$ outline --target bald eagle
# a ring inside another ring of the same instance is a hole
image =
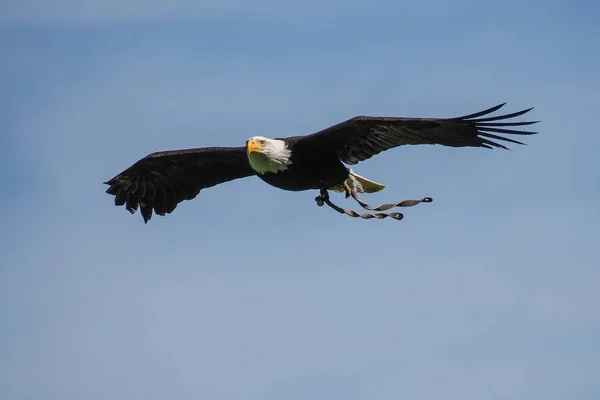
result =
[[[497,140],[518,144],[524,144],[516,140],[496,134],[529,135],[538,133],[513,129],[512,127],[534,124],[539,121],[518,122],[506,120],[523,115],[533,108],[493,117],[487,115],[500,109],[504,103],[480,112],[453,118],[419,118],[358,116],[310,135],[271,139],[259,136],[251,137],[243,147],[211,147],[157,152],[148,155],[105,183],[109,186],[107,193],[115,196],[115,205],[123,206],[133,214],[139,207],[145,224],[151,219],[153,211],[160,216],[171,213],[181,201],[194,199],[202,189],[239,178],[254,176],[275,187],[288,191],[321,190],[321,196],[316,199],[319,205],[328,200],[327,189],[346,193],[347,198],[350,194],[377,192],[387,187],[359,175],[345,165],[354,165],[379,153],[402,145],[433,144],[456,147],[479,147],[508,149]]]

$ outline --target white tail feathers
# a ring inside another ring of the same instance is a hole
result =
[[[355,190],[359,193],[373,193],[378,192],[386,188],[387,186],[373,181],[356,174],[349,168],[349,177],[346,181],[349,187]],[[337,192],[345,192],[345,188],[341,185],[335,185],[329,189]]]

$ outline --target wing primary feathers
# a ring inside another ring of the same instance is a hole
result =
[[[132,214],[133,214],[137,211],[139,198],[135,192],[129,192],[127,201],[125,206],[128,211]]]
[[[124,205],[127,199],[127,192],[123,189],[119,189],[115,197],[115,204],[116,206],[120,206]]]
[[[152,215],[152,208],[151,206],[147,206],[142,204],[140,208],[141,208],[141,213],[145,223],[146,223],[151,219]]]
[[[484,127],[479,129],[480,132],[486,131],[500,133],[512,134],[521,135],[529,135],[536,134],[539,132],[529,131],[521,131],[517,130],[505,129],[486,127]]]
[[[525,145],[525,144],[519,141],[513,139],[500,136],[487,133],[480,133],[480,135],[486,137],[494,139],[501,140],[508,142],[510,142],[516,144]]]
[[[201,148],[156,152],[152,153],[141,159],[119,174],[104,183],[108,185],[107,193],[115,196],[115,205],[120,206],[124,205],[129,212],[134,213],[137,209],[141,209],[141,215],[146,223],[151,219],[153,212],[159,215],[164,215],[173,211],[181,201],[193,199],[203,189],[225,182],[255,174],[248,161],[245,147],[209,147]]]
[[[154,205],[154,210],[156,214],[161,215],[165,215],[165,212],[167,200],[166,190],[161,181],[157,180],[154,183],[156,193],[154,199],[155,200]]]
[[[137,194],[139,199],[141,199],[145,197],[146,195],[146,184],[145,180],[141,179],[139,180],[138,181],[138,192]]]
[[[145,182],[146,192],[144,197],[142,198],[144,203],[152,207],[154,203],[156,194],[156,189],[154,184],[155,183],[147,181],[149,182]]]
[[[522,126],[535,124],[539,122],[540,121],[526,121],[524,122],[510,122],[492,123],[494,122],[488,123],[481,123],[477,122],[478,127],[479,126],[489,126],[493,127],[506,126]]]
[[[168,179],[164,178],[162,182],[163,186],[166,190],[165,192],[167,199],[165,203],[165,208],[164,210],[166,214],[171,213],[176,207],[179,201],[177,193],[177,189],[173,187]]]
[[[318,148],[335,152],[343,163],[355,164],[387,150],[404,145],[436,144],[454,147],[482,147],[507,149],[504,146],[489,139],[500,140],[517,144],[523,144],[516,140],[501,137],[491,133],[513,135],[531,135],[538,132],[517,130],[513,128],[535,124],[539,121],[507,121],[512,118],[518,117],[532,110],[532,108],[497,116],[488,116],[504,107],[506,102],[475,113],[453,118],[423,118],[358,116],[302,138],[300,140],[307,149]]]
[[[503,103],[485,110],[475,113],[459,117],[452,118],[450,119],[457,120],[463,120],[472,119],[495,112],[496,111],[503,107],[506,103]]]
[[[490,149],[494,147],[499,148],[506,150],[510,150],[507,147],[499,143],[494,142],[484,138],[480,138],[481,143],[483,143],[479,146],[490,148]]]
[[[111,181],[103,182],[105,184],[110,185],[108,189],[107,188],[106,193],[111,195],[115,195],[119,192],[120,188],[116,185],[113,184],[111,179]]]
[[[528,109],[522,110],[514,113],[493,117],[484,118],[473,120],[471,121],[478,123],[484,122],[488,122],[512,118],[523,115],[524,114],[532,110],[533,108],[533,107]]]
[[[126,190],[129,192],[136,192],[138,188],[138,180],[136,179],[132,180],[130,180],[130,184],[127,188]]]

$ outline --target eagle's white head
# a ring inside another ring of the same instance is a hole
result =
[[[268,172],[277,173],[286,170],[291,163],[291,151],[287,146],[284,140],[270,139],[260,136],[255,136],[246,141],[246,149],[251,167],[258,173],[263,174]]]

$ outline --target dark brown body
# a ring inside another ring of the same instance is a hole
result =
[[[290,160],[292,163],[287,170],[277,173],[258,174],[258,177],[267,183],[280,189],[292,191],[299,191],[315,189],[328,189],[336,185],[341,185],[349,177],[349,170],[340,160],[335,152],[327,151],[322,151],[318,148],[313,147],[309,149],[304,149],[298,141],[302,137],[293,137],[284,139],[292,155]]]

